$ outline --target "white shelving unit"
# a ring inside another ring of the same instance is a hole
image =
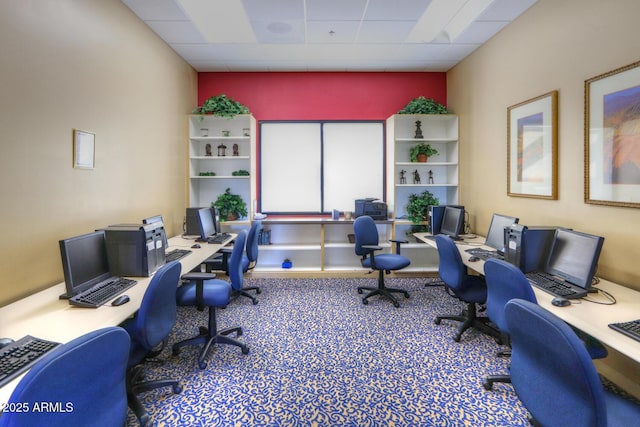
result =
[[[459,180],[458,125],[458,117],[452,114],[440,115],[408,115],[396,114],[387,119],[387,134],[388,148],[387,155],[388,163],[387,168],[393,175],[388,177],[387,193],[389,206],[394,218],[394,236],[401,239],[405,238],[411,242],[403,246],[403,254],[412,260],[411,270],[432,271],[437,270],[438,260],[437,251],[431,248],[425,248],[423,243],[411,243],[414,239],[406,234],[411,230],[412,223],[407,219],[406,206],[410,195],[429,191],[439,200],[439,204],[458,204],[459,197],[458,184]],[[418,143],[427,143],[437,150],[438,154],[433,156],[425,163],[410,162],[410,149]],[[422,138],[415,138],[418,120],[421,125]],[[401,182],[400,172],[404,170],[405,182]],[[414,181],[414,171],[419,175],[419,182]]]
[[[256,152],[255,136],[256,132],[256,120],[250,115],[238,115],[232,118],[220,117],[209,115],[191,115],[189,119],[189,177],[188,181],[189,189],[189,198],[188,203],[190,207],[206,207],[211,205],[226,188],[230,188],[232,193],[240,195],[247,205],[249,217],[243,219],[249,221],[253,213],[252,208],[256,195],[255,185],[256,179],[256,168],[255,164]],[[239,170],[249,171],[249,176],[236,176],[232,174]],[[237,148],[237,155],[234,155],[234,147]],[[222,152],[221,146],[225,147],[223,157]]]

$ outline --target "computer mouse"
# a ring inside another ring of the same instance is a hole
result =
[[[130,297],[127,295],[125,295],[123,294],[114,299],[111,304],[113,306],[119,306],[124,304],[130,301]]]
[[[201,248],[201,245],[199,244],[195,244],[190,247],[196,249],[198,248]]]
[[[571,305],[571,301],[569,299],[561,297],[554,297],[551,302],[553,306],[564,307],[570,305]]]
[[[480,258],[476,256],[473,256],[469,257],[468,261],[471,262],[476,262],[480,260]]]
[[[14,342],[14,340],[10,338],[0,338],[0,349]]]

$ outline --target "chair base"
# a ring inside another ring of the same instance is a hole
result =
[[[232,300],[236,299],[241,296],[251,299],[253,305],[259,304],[257,298],[249,293],[248,291],[254,291],[257,293],[255,294],[260,294],[261,290],[257,287],[244,287],[240,290],[233,290],[231,296]]]
[[[400,289],[392,288],[386,288],[384,281],[384,270],[379,270],[378,285],[376,288],[363,286],[357,288],[358,293],[361,294],[365,291],[371,291],[362,298],[363,304],[368,305],[368,299],[373,296],[378,295],[391,301],[396,308],[400,308],[400,305],[393,293],[399,293],[404,294],[405,299],[410,297],[408,292],[404,290]]]
[[[143,373],[140,364],[129,370],[127,374],[127,397],[128,405],[134,413],[139,421],[141,427],[149,426],[151,421],[150,417],[142,405],[137,395],[140,393],[153,390],[158,388],[171,387],[174,394],[178,394],[182,392],[183,388],[177,380],[163,379],[165,380],[139,381]]]
[[[511,383],[511,380],[510,375],[506,374],[502,374],[504,375],[491,375],[485,378],[485,380],[483,383],[483,387],[487,390],[491,390],[494,383],[498,382],[503,383]]]
[[[205,369],[207,365],[206,360],[210,349],[215,343],[234,345],[240,347],[243,354],[249,354],[249,347],[244,343],[234,338],[227,336],[234,333],[239,337],[243,334],[242,327],[235,327],[226,329],[221,331],[217,331],[215,315],[215,307],[209,307],[209,327],[199,327],[199,335],[183,341],[176,343],[172,346],[172,351],[174,355],[178,355],[180,351],[181,347],[189,345],[197,345],[204,344],[202,349],[198,358],[198,365],[200,369]]]
[[[460,315],[449,315],[437,316],[434,321],[438,326],[442,320],[453,320],[461,322],[457,332],[454,337],[454,341],[459,342],[464,332],[468,329],[473,327],[483,333],[494,338],[501,343],[501,335],[499,331],[490,325],[490,320],[485,317],[476,317],[476,307],[475,303],[467,303],[465,308]]]

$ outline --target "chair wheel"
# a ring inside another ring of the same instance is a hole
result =
[[[434,322],[436,325],[440,325],[441,321],[441,319],[440,318],[436,318],[435,317]]]
[[[140,417],[139,422],[141,427],[145,427],[151,425],[151,420],[150,415],[145,413],[145,414]]]
[[[406,299],[409,299],[410,298],[410,294],[407,292],[405,292],[404,295]]]
[[[256,289],[256,294],[261,294],[261,289]]]
[[[176,384],[178,385],[174,385],[172,388],[174,394],[180,394],[182,392],[183,388],[180,384]]]
[[[245,345],[241,347],[242,353],[243,354],[245,355],[249,353],[249,347]]]
[[[176,356],[180,354],[180,348],[175,347],[173,348],[172,349],[172,355]]]
[[[198,362],[198,365],[201,370],[203,370],[207,367],[207,363],[204,361],[200,362]]]
[[[455,342],[460,342],[461,338],[462,337],[458,334],[456,334],[453,339],[454,339]]]
[[[363,290],[361,289],[357,289],[357,292],[360,294],[364,293],[363,292]]]
[[[483,384],[483,388],[486,390],[491,390],[492,388],[493,383],[492,383],[488,381],[484,381]]]
[[[257,305],[258,304],[258,300],[254,298],[253,300],[252,298],[252,301],[253,305]]]
[[[400,305],[397,301],[392,304],[397,308],[401,307],[400,306]]]
[[[368,304],[368,300],[367,299],[363,299],[362,301],[364,305],[367,305]]]

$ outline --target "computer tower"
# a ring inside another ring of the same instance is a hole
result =
[[[505,229],[506,241],[506,245],[504,254],[505,260],[516,266],[525,273],[536,271],[544,270],[547,257],[554,238],[556,227],[536,226],[526,226],[518,224],[514,224]]]
[[[185,236],[200,236],[200,225],[198,215],[198,211],[204,207],[186,207],[185,228]]]
[[[152,223],[150,224],[124,224],[114,225],[104,228],[109,267],[112,274],[118,276],[148,277],[166,263],[164,242],[165,234],[163,223]]]

